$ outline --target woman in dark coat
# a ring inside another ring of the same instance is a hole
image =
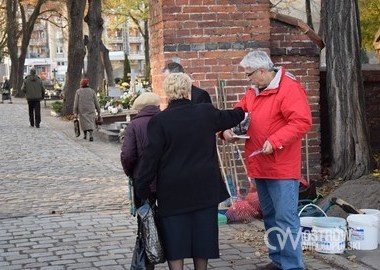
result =
[[[126,131],[123,144],[121,150],[121,161],[125,174],[132,179],[136,179],[141,167],[141,161],[144,148],[147,143],[147,126],[150,119],[156,114],[160,112],[160,98],[156,93],[144,92],[133,103],[132,109],[138,111],[138,113],[126,128]],[[136,207],[141,206],[141,201],[134,192],[134,203]],[[151,201],[154,201],[156,189],[154,183],[151,187]]]
[[[194,104],[190,101],[191,81],[190,77],[183,73],[172,73],[167,76],[164,82],[164,89],[169,101],[168,107],[163,111],[152,118],[148,125],[148,144],[144,151],[142,169],[136,181],[137,194],[143,199],[147,198],[150,192],[149,185],[157,176],[157,198],[161,235],[170,270],[182,270],[184,258],[193,258],[195,269],[200,270],[207,269],[208,259],[219,258],[217,212],[218,204],[229,197],[222,179],[217,158],[216,143],[216,135],[218,131],[234,127],[244,119],[244,113],[241,108],[223,111],[214,108],[212,104]]]

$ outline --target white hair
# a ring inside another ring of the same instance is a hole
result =
[[[274,65],[272,61],[266,52],[257,50],[255,51],[249,52],[242,60],[239,65],[243,67],[244,68],[251,68],[255,70],[259,69],[260,68],[264,68],[270,70],[272,70]]]
[[[187,74],[183,73],[171,73],[165,78],[164,83],[164,90],[169,100],[173,100],[185,98],[189,98],[189,95],[191,91],[192,80],[191,79]]]

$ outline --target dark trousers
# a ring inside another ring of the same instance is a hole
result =
[[[40,101],[38,100],[36,101],[32,100],[28,100],[29,117],[30,125],[32,126],[36,125],[37,127],[40,125],[41,119],[41,112]]]

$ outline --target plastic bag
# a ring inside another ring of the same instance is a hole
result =
[[[247,133],[250,122],[250,118],[249,114],[246,113],[245,118],[243,121],[236,126],[232,128],[233,132],[237,135],[246,135]]]
[[[133,252],[131,265],[130,270],[146,270],[153,269],[153,265],[149,264],[145,251],[143,240],[141,236],[137,236],[136,241],[135,247]]]
[[[165,262],[164,250],[159,236],[157,228],[155,219],[154,212],[148,202],[145,202],[145,204],[138,208],[136,211],[140,218],[142,223],[142,233],[145,249],[146,254],[148,259],[150,263],[155,264],[161,263]]]

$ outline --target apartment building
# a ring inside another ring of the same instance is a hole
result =
[[[59,26],[63,24],[58,17],[54,24],[43,20],[38,20],[35,26],[29,46],[24,68],[24,73],[26,76],[31,68],[36,69],[38,75],[43,79],[49,80],[53,82],[56,78],[59,82],[64,82],[67,69],[68,36],[67,29]],[[122,78],[123,74],[125,54],[128,54],[131,68],[131,75],[132,81],[139,77],[143,76],[145,67],[144,48],[144,40],[135,24],[131,21],[125,22],[117,26],[111,24],[109,19],[105,17],[105,22],[103,34],[103,42],[110,52],[109,56],[113,67],[114,78]],[[88,32],[86,24],[84,32]],[[85,58],[85,67],[87,62]]]
[[[124,22],[120,25],[114,24],[112,18],[109,18],[109,20],[105,20],[105,29],[103,37],[103,42],[110,51],[110,58],[113,66],[114,78],[122,78],[123,76],[124,62],[125,54],[128,54],[128,58],[130,62],[131,70],[131,78],[133,80],[144,75],[145,64],[144,49],[144,39],[138,29],[137,25],[131,20]]]

